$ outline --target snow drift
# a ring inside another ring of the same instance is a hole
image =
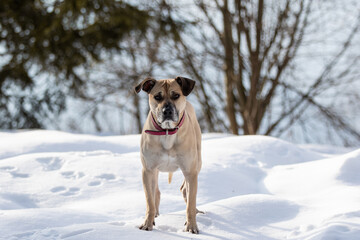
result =
[[[174,174],[172,185],[167,183],[167,173],[160,174],[159,182],[161,192],[160,215],[156,220],[156,225],[153,232],[140,231],[137,227],[142,223],[145,211],[145,199],[142,187],[139,153],[140,135],[118,136],[100,136],[73,134],[54,131],[27,131],[23,132],[0,132],[0,239],[84,239],[88,240],[111,239],[360,239],[360,150],[354,150],[331,147],[321,147],[310,145],[298,146],[275,138],[260,136],[235,136],[219,134],[204,134],[202,151],[203,157],[203,167],[199,176],[198,209],[207,212],[197,216],[200,235],[193,235],[182,231],[185,218],[185,206],[179,190],[183,177],[179,171]]]

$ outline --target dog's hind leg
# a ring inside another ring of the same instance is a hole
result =
[[[187,203],[187,198],[186,187],[186,183],[185,178],[180,188],[180,190],[183,196],[185,203]]]
[[[186,183],[185,178],[180,188],[180,190],[182,193],[185,203],[187,204],[187,194]],[[201,211],[196,208],[196,213],[206,214],[204,213],[206,212]]]

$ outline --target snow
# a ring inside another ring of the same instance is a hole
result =
[[[84,239],[88,240],[127,239],[322,239],[360,239],[360,149],[348,149],[330,146],[306,145],[295,145],[276,138],[261,136],[235,136],[223,134],[204,134],[202,147],[203,165],[199,178],[197,205],[206,214],[198,214],[197,218],[200,235],[195,235],[183,232],[185,217],[185,205],[179,189],[183,179],[181,172],[175,172],[172,183],[167,184],[167,173],[161,173],[159,179],[161,194],[160,215],[156,220],[156,226],[152,232],[141,231],[137,227],[142,223],[145,213],[145,198],[142,187],[139,151],[140,135],[109,136],[82,135],[55,131],[36,130],[38,131],[0,132],[0,239],[12,240],[21,239]]]

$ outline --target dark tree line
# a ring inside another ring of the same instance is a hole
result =
[[[67,0],[49,1],[27,0],[5,0],[0,2],[0,44],[1,48],[0,77],[0,128],[39,128],[44,127],[44,120],[52,114],[59,114],[65,107],[65,95],[70,94],[76,96],[84,97],[83,86],[85,81],[83,71],[93,64],[102,60],[102,55],[106,53],[116,53],[128,50],[122,41],[126,36],[135,33],[140,37],[148,30],[153,22],[159,23],[162,35],[171,35],[175,32],[174,23],[153,15],[151,9],[143,10],[126,2],[109,0],[89,1],[84,0],[74,1]],[[38,78],[46,79],[38,87],[36,82]],[[44,87],[43,91],[38,90]]]

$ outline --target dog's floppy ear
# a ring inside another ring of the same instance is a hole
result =
[[[149,93],[156,83],[156,80],[154,78],[148,77],[146,78],[139,84],[135,87],[135,92],[138,93],[142,90],[148,93]]]
[[[195,85],[195,81],[187,78],[178,76],[178,77],[175,78],[176,82],[181,86],[182,92],[184,96],[188,96],[191,92],[193,89]]]

